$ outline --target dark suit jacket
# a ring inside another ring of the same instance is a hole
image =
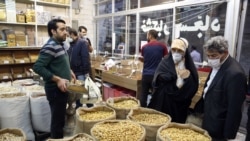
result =
[[[223,139],[223,138],[227,139],[231,139],[235,138],[237,132],[240,124],[242,111],[242,105],[245,98],[246,93],[247,89],[247,80],[244,71],[240,65],[236,60],[229,56],[225,62],[224,62],[219,70],[216,75],[213,81],[209,87],[205,96],[205,99],[201,98],[199,102],[195,105],[195,110],[205,110],[199,112],[204,112],[204,115],[202,127],[214,138]],[[210,76],[211,72],[210,73],[204,87],[205,88]]]

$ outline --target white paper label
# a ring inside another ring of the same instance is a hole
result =
[[[8,60],[4,60],[4,64],[9,64],[10,62]]]
[[[23,75],[19,74],[18,73],[17,78],[22,78],[22,76]]]
[[[3,76],[3,79],[8,79],[10,77],[6,76]]]
[[[20,60],[20,63],[25,63],[25,60]]]

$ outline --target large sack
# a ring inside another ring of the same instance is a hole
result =
[[[1,128],[18,128],[22,129],[25,133],[27,138],[27,140],[31,140],[34,141],[35,139],[35,137],[32,129],[30,117],[30,110],[29,97],[25,96],[17,96],[19,97],[4,98],[0,98],[0,118]]]
[[[127,116],[131,109],[134,109],[140,107],[140,101],[134,97],[128,96],[124,96],[120,97],[108,98],[106,102],[107,105],[112,108],[116,111],[116,119],[126,119]]]
[[[51,117],[51,113],[49,103],[46,97],[45,93],[31,92],[30,95],[30,99],[31,115],[31,119],[33,128],[35,131],[46,132],[50,132]]]
[[[91,134],[96,140],[101,141],[107,140],[112,141],[145,141],[145,137],[146,133],[145,128],[139,124],[135,122],[133,122],[129,120],[110,120],[101,122],[95,124],[91,130]]]
[[[83,133],[81,133],[74,135],[74,136],[62,139],[49,139],[46,141],[96,141],[93,137],[87,134]]]
[[[200,128],[192,124],[186,124],[174,123],[174,122],[167,125],[165,125],[159,128],[157,132],[157,136],[156,141],[171,141],[178,140],[183,141],[181,140],[190,141],[212,141],[212,140],[207,131]]]
[[[139,108],[133,109],[131,110],[126,118],[132,121],[136,122],[142,125],[146,130],[146,141],[155,141],[157,133],[157,130],[162,126],[170,123],[171,121],[171,117],[168,115],[164,113],[157,111],[153,109],[147,108],[137,107]]]
[[[94,106],[96,107],[88,108],[81,107],[76,110],[76,125],[75,129],[74,134],[81,133],[85,133],[90,134],[90,131],[92,127],[93,127],[95,123],[100,122],[105,120],[109,120],[114,119],[116,118],[116,114],[114,110],[113,109],[106,106]]]
[[[26,136],[24,132],[20,129],[14,128],[3,128],[5,129],[1,129],[0,132],[0,141],[26,141]]]

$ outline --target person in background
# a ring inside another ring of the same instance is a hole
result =
[[[90,54],[93,50],[93,48],[90,40],[87,36],[87,28],[84,26],[79,26],[78,30],[80,38],[86,40],[88,44],[88,47]]]
[[[193,97],[197,91],[199,83],[198,80],[198,74],[193,61],[190,55],[188,48],[188,41],[183,38],[178,38],[173,40],[171,46],[171,50],[168,56],[163,59],[160,63],[157,68],[153,79],[153,83],[154,91],[150,102],[148,108],[152,108],[170,115],[173,122],[185,123],[188,114],[188,110],[191,103]]]
[[[69,47],[68,53],[70,57],[70,66],[71,68],[75,74],[77,79],[79,80],[83,80],[83,81],[89,76],[90,70],[90,58],[88,48],[88,44],[83,40],[79,38],[76,30],[75,29],[71,29],[70,31],[69,29],[69,35],[72,41],[70,44],[70,49]],[[80,102],[80,100],[77,100],[76,103],[76,109],[82,105]]]
[[[248,110],[247,115],[248,117],[247,124],[246,128],[247,132],[245,141],[250,141],[250,105],[249,107],[250,101],[250,70],[249,68],[248,82],[248,87],[247,98]]]
[[[66,26],[66,30],[67,34],[66,39],[63,43],[64,43],[64,47],[67,51],[68,50],[70,46],[71,38],[69,36],[69,30],[72,29],[68,26]]]
[[[140,103],[142,107],[146,107],[147,105],[147,99],[149,92],[150,88],[152,91],[152,82],[155,71],[158,65],[164,56],[168,54],[167,48],[165,45],[157,41],[156,39],[158,35],[158,32],[155,30],[149,30],[147,34],[147,37],[148,43],[142,47],[141,56],[143,56],[138,59],[143,62],[142,84],[142,92],[140,96]]]
[[[190,53],[192,58],[194,62],[200,63],[201,61],[201,54],[198,52],[196,47],[192,45],[191,48],[191,53]],[[199,65],[195,64],[196,68],[199,68]]]
[[[66,87],[66,83],[73,79],[75,82],[75,76],[71,69],[70,70],[69,58],[67,53],[63,46],[63,42],[65,41],[67,32],[66,31],[65,21],[60,19],[54,19],[49,21],[47,26],[48,32],[50,37],[46,44],[42,47],[40,51],[39,56],[33,67],[33,70],[42,77],[45,82],[45,90],[47,98],[48,99],[51,111],[51,128],[50,126],[51,134],[51,138],[55,139],[59,138],[63,138],[63,130],[65,123],[66,106],[68,98],[68,95]]]
[[[245,96],[247,92],[247,81],[245,73],[243,69],[237,61],[229,55],[228,48],[228,41],[224,37],[220,36],[215,36],[210,39],[205,43],[204,47],[208,60],[208,65],[212,67],[208,77],[205,83],[203,93],[201,99],[195,104],[194,111],[199,113],[203,113],[203,117],[202,128],[208,131],[209,135],[212,137],[213,141],[225,141],[230,140],[235,138],[241,121],[242,113],[242,105],[245,99]]]

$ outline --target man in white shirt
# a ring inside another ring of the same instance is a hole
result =
[[[244,71],[238,62],[228,54],[228,42],[221,36],[216,36],[207,41],[204,46],[206,54],[208,59],[208,64],[213,68],[209,75],[204,86],[203,94],[201,98],[198,102],[195,107],[195,111],[202,112],[203,116],[202,128],[208,131],[209,135],[212,137],[213,141],[227,141],[235,138],[240,124],[242,112],[241,108],[245,98],[245,94],[247,93],[247,81],[246,76]]]

